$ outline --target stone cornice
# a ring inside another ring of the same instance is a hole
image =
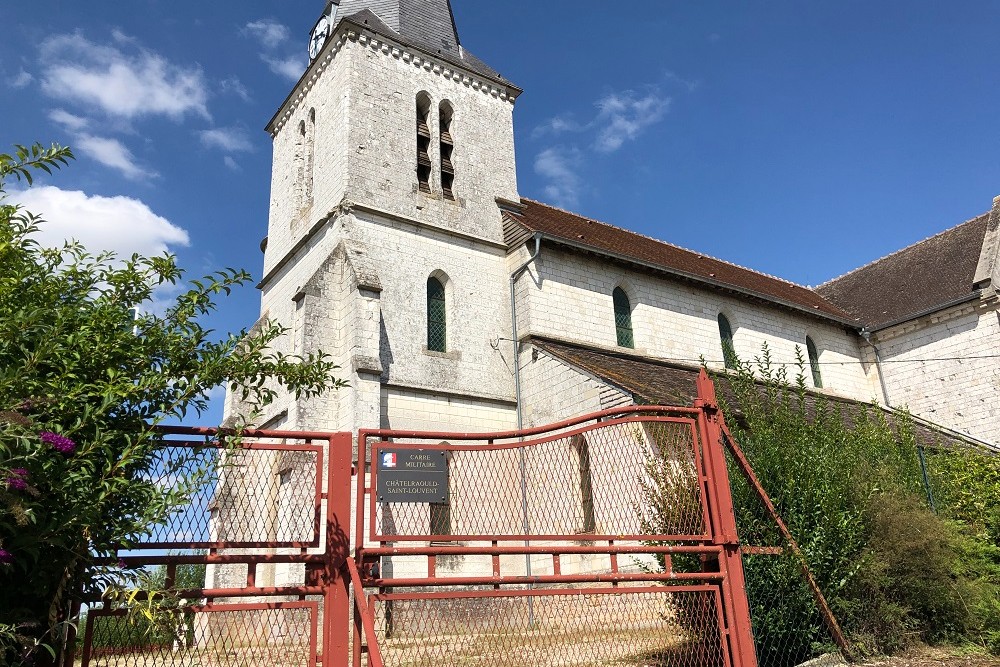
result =
[[[329,64],[349,41],[401,60],[414,66],[452,80],[496,98],[513,104],[521,91],[515,86],[493,81],[454,64],[437,58],[415,47],[401,44],[348,20],[344,20],[319,54],[313,61],[265,128],[274,138],[292,116]]]

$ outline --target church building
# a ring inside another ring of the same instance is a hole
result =
[[[267,126],[274,146],[269,220],[264,249],[261,315],[291,328],[276,348],[286,354],[331,353],[349,387],[315,399],[285,397],[268,407],[262,427],[350,432],[370,428],[447,431],[506,431],[632,403],[690,404],[700,360],[717,369],[759,355],[765,342],[776,360],[789,362],[801,353],[810,389],[831,398],[909,408],[926,428],[979,443],[1000,444],[1000,298],[1000,197],[986,214],[812,289],[626,230],[630,221],[598,222],[519,195],[516,176],[513,110],[522,90],[464,48],[448,0],[331,0],[311,33],[308,68]],[[231,395],[229,415],[241,408]]]

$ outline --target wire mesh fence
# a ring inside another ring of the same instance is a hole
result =
[[[386,667],[427,665],[436,667],[501,665],[516,667],[590,665],[640,665],[713,667],[725,665],[720,634],[720,604],[716,587],[662,587],[637,588],[538,589],[524,591],[459,590],[439,594],[415,593],[385,594],[374,596],[380,650]]]
[[[80,667],[255,667],[259,665],[273,665],[277,667],[314,667],[319,646],[319,606],[317,602],[299,601],[199,606],[157,611],[151,615],[144,614],[142,605],[109,611],[97,609],[88,614]]]

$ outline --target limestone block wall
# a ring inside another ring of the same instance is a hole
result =
[[[517,199],[513,127],[513,97],[501,86],[443,64],[374,35],[355,35],[345,43],[340,56],[350,60],[350,80],[346,83],[354,92],[350,106],[349,171],[347,197],[389,212],[499,242],[502,238],[500,215],[494,198]],[[416,101],[419,93],[427,93],[431,102],[430,126],[431,194],[419,192],[416,167]],[[454,201],[443,196],[440,178],[440,142],[439,107],[446,100],[455,111],[450,131],[454,142],[453,162],[455,166]]]
[[[509,345],[500,345],[499,340],[510,337],[508,282],[505,270],[505,251],[501,247],[451,235],[405,221],[358,213],[357,224],[352,236],[367,247],[373,262],[379,268],[382,285],[379,352],[384,374],[382,379],[394,385],[433,389],[512,402],[514,390]],[[442,282],[446,293],[447,334],[446,352],[427,351],[427,281],[432,275]],[[435,431],[448,427],[440,422]]]
[[[612,347],[617,345],[612,292],[620,286],[630,298],[636,354],[696,363],[703,357],[711,366],[722,367],[723,354],[717,319],[722,312],[732,324],[735,350],[742,360],[759,356],[764,342],[769,346],[774,361],[787,364],[791,379],[797,372],[795,350],[798,345],[805,359],[807,335],[812,338],[819,352],[824,390],[863,401],[878,397],[877,379],[860,349],[858,336],[836,324],[731,297],[712,291],[544,245],[539,259],[518,282],[519,335],[534,334]],[[813,380],[806,365],[806,381],[810,386]]]
[[[270,207],[268,223],[268,249],[265,260],[265,274],[269,272],[307,232],[314,222],[329,214],[343,199],[347,184],[349,145],[348,133],[349,111],[354,90],[350,84],[354,74],[348,58],[338,56],[339,48],[336,44],[322,60],[313,64],[309,77],[294,95],[293,104],[288,107],[288,114],[273,130],[273,156]]]
[[[973,358],[996,355],[1000,349],[1000,313],[995,302],[967,304],[903,325],[879,332],[874,339],[883,359],[883,371],[891,405],[899,407],[908,407],[914,414],[947,427],[994,444],[1000,444],[1000,366],[994,358]]]

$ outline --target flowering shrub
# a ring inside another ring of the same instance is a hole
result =
[[[79,594],[98,597],[116,574],[94,563],[140,541],[149,526],[169,519],[211,475],[211,470],[182,468],[169,488],[156,484],[148,473],[162,446],[155,427],[165,420],[204,410],[208,404],[207,391],[221,384],[239,386],[247,405],[264,406],[283,388],[309,397],[343,384],[331,375],[336,367],[322,353],[299,359],[272,352],[269,345],[286,330],[268,322],[251,336],[244,332],[219,339],[201,324],[219,299],[251,278],[245,271],[226,270],[190,283],[161,315],[147,311],[155,289],[180,283],[184,275],[172,256],[118,258],[109,253],[93,255],[74,242],[57,249],[42,248],[34,239],[41,218],[5,201],[4,180],[12,177],[30,183],[33,170],[51,171],[73,157],[66,148],[36,146],[0,156],[0,665],[55,661],[69,613],[69,599]]]

